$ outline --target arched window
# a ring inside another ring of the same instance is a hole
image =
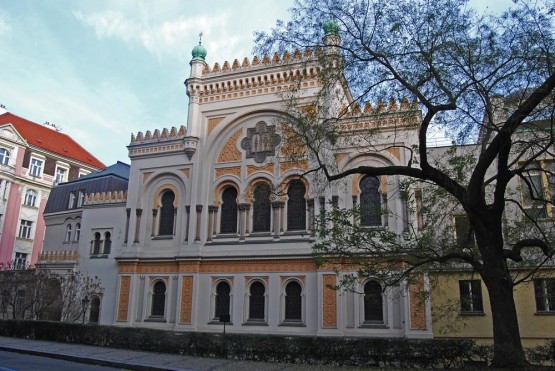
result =
[[[100,254],[101,238],[101,234],[98,232],[97,231],[94,235],[93,244],[92,254],[95,255],[96,255]]]
[[[100,308],[100,301],[99,297],[95,296],[93,296],[91,300],[90,306],[89,321],[91,323],[97,323],[99,322]]]
[[[381,195],[379,191],[380,181],[377,177],[367,176],[360,181],[360,187],[361,191],[360,200],[361,218],[360,222],[362,226],[382,226],[381,215]]]
[[[0,164],[3,165],[7,165],[9,161],[10,155],[9,151],[8,150],[4,148],[0,148]]]
[[[161,200],[160,214],[159,225],[159,235],[174,235],[174,204],[175,196],[174,192],[170,190],[166,190],[162,195]]]
[[[166,287],[165,283],[161,281],[157,281],[153,286],[152,301],[151,316],[156,316],[163,317],[165,310],[165,305]]]
[[[302,181],[298,180],[295,180],[290,183],[288,190],[287,215],[287,230],[306,230],[306,202],[305,197],[306,188]]]
[[[266,183],[259,183],[255,188],[253,194],[254,198],[253,207],[253,232],[269,232],[270,230],[271,219],[270,186]]]
[[[105,232],[104,237],[104,245],[103,254],[110,254],[111,248],[111,233],[109,232]]]
[[[218,284],[216,288],[215,309],[215,319],[219,319],[223,315],[230,315],[230,297],[231,289],[229,283],[223,281]]]
[[[250,294],[249,301],[249,320],[261,321],[265,319],[265,288],[263,283],[256,281],[250,285],[250,289],[249,294]]]
[[[24,202],[25,205],[28,206],[34,207],[36,203],[37,193],[36,191],[32,190],[28,189],[30,190],[27,190],[25,195]]]
[[[364,287],[364,322],[383,322],[383,304],[382,287],[378,282],[374,281],[368,281]]]
[[[72,228],[70,224],[69,223],[66,227],[65,242],[67,242],[71,241],[71,232]]]
[[[75,241],[79,241],[80,239],[81,226],[80,223],[76,223],[75,229],[74,240]]]
[[[302,296],[301,298],[302,290],[301,285],[296,281],[292,281],[287,284],[285,291],[285,321],[302,321]]]
[[[220,227],[220,233],[237,233],[237,190],[232,187],[227,187],[222,194],[221,218]]]

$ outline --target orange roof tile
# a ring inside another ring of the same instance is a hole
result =
[[[44,126],[22,118],[13,114],[7,112],[0,115],[0,125],[2,125],[10,123],[28,143],[30,145],[36,146],[55,153],[98,168],[103,168],[106,166],[82,147],[69,136],[48,128]]]

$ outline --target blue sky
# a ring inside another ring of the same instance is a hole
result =
[[[126,147],[129,143],[131,133],[186,124],[188,102],[183,83],[188,76],[191,49],[198,43],[198,33],[203,32],[203,44],[208,50],[207,61],[209,65],[252,55],[254,30],[269,30],[278,18],[287,19],[287,9],[293,4],[293,0],[208,0],[201,1],[175,0],[0,0],[0,102],[9,112],[39,123],[49,122],[55,124],[108,166],[118,160],[129,163]],[[480,7],[487,5],[493,8],[510,5],[510,0],[484,1],[475,0]]]

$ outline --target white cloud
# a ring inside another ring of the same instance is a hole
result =
[[[0,13],[0,36],[8,35],[10,34],[12,29],[11,25],[8,21],[6,16],[2,13]]]

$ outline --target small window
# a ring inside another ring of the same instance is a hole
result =
[[[80,223],[77,223],[75,227],[74,240],[75,241],[79,241],[80,239],[81,226]]]
[[[306,203],[305,196],[306,188],[302,181],[298,180],[295,180],[290,183],[288,190],[287,213],[287,230],[306,230]]]
[[[37,177],[41,176],[42,172],[43,165],[43,161],[35,158],[32,158],[31,160],[29,174],[30,172],[30,175]]]
[[[54,183],[54,185],[56,185],[65,181],[66,181],[66,179],[67,169],[59,167],[56,167]]]
[[[362,226],[382,226],[381,197],[379,190],[380,184],[379,178],[372,176],[365,176],[360,182],[360,188],[361,192],[360,197],[360,204],[361,220],[360,222]]]
[[[25,205],[28,206],[34,207],[36,203],[37,196],[37,192],[33,190],[27,190],[25,195],[24,202]]]
[[[77,207],[81,207],[84,203],[85,196],[85,192],[84,190],[80,190],[78,193],[77,200]]]
[[[109,232],[105,232],[104,237],[104,245],[103,254],[110,254],[111,248],[111,233]]]
[[[271,223],[271,208],[270,195],[271,191],[270,186],[266,183],[259,183],[255,188],[253,194],[254,198],[253,207],[253,232],[269,232]]]
[[[230,298],[231,288],[228,282],[222,281],[216,287],[215,310],[215,319],[218,320],[222,316],[226,315],[230,315],[230,311],[231,297]]]
[[[237,233],[237,216],[238,212],[237,203],[237,197],[238,193],[236,189],[232,187],[227,187],[222,194],[222,199],[220,227],[220,233]]]
[[[0,148],[0,164],[3,165],[7,165],[9,161],[10,157],[10,153],[8,150],[4,148]]]
[[[528,170],[525,176],[525,179],[521,179],[521,187],[523,206],[532,218],[546,218],[547,214],[543,183],[542,174],[539,170]]]
[[[287,284],[285,291],[285,321],[302,321],[302,288],[300,284],[296,281],[292,281]]]
[[[483,305],[481,287],[481,280],[459,280],[460,295],[461,313],[483,313]]]
[[[166,287],[165,283],[161,281],[157,281],[153,286],[151,316],[156,317],[163,317],[165,310],[165,305]]]
[[[382,287],[379,282],[373,281],[368,281],[364,286],[364,322],[369,323],[383,323],[383,298]]]
[[[20,222],[19,235],[17,235],[21,238],[29,239],[31,235],[32,221],[22,219]]]
[[[474,233],[470,225],[468,217],[465,215],[454,215],[455,235],[457,246],[461,248],[466,248],[471,249],[475,247],[475,240]]]
[[[174,221],[175,213],[174,204],[175,196],[174,192],[170,190],[166,190],[162,195],[161,200],[160,214],[159,225],[159,235],[166,236],[170,236],[174,234]]]
[[[72,241],[71,240],[71,237],[72,227],[69,223],[66,227],[65,240],[63,241],[68,242]]]
[[[15,254],[14,263],[14,268],[17,269],[25,269],[27,266],[27,258],[28,254],[24,253],[17,253]]]
[[[97,255],[100,254],[100,249],[102,241],[101,240],[101,235],[99,232],[95,232],[94,235],[94,237],[92,243],[92,253],[93,255]]]
[[[68,205],[68,209],[72,209],[75,208],[76,195],[75,192],[70,192],[69,196]]]
[[[555,277],[550,279],[534,279],[534,286],[535,294],[536,308],[537,312],[555,312]]]
[[[265,287],[263,283],[256,281],[250,285],[249,296],[249,320],[259,321],[263,321],[265,318]]]

